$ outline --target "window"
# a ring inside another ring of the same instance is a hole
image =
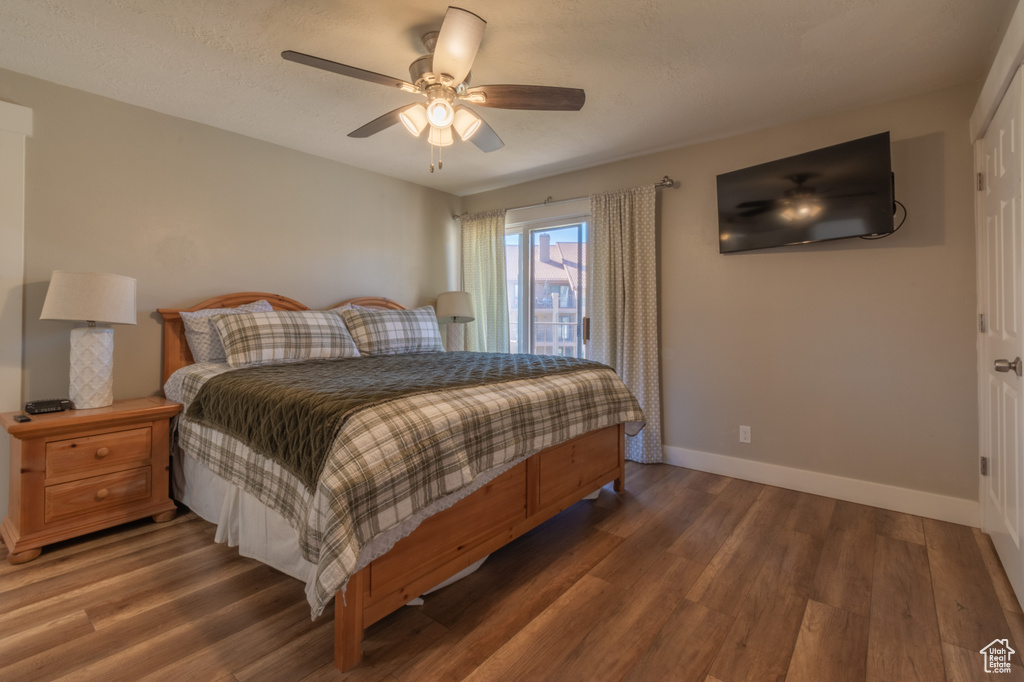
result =
[[[513,224],[506,228],[506,264],[510,338],[510,351],[576,357],[586,357],[583,339],[583,324],[586,314],[586,264],[587,216],[576,215],[560,219],[536,220]]]

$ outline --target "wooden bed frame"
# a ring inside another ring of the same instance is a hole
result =
[[[340,591],[335,598],[335,666],[344,672],[360,662],[363,630],[429,589],[460,572],[611,481],[616,492],[622,492],[625,480],[623,423],[594,431],[537,453],[446,510],[424,520],[415,531],[350,578],[342,600]],[[277,310],[310,310],[303,303],[275,294],[248,292],[215,297],[187,309],[158,309],[164,321],[163,346],[163,381],[176,370],[193,363],[179,313],[213,308],[234,307],[264,298]],[[341,302],[367,307],[401,310],[404,306],[383,297],[360,297]]]

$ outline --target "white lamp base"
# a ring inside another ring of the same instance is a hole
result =
[[[69,396],[76,409],[89,409],[108,406],[113,403],[113,380],[112,376],[113,354],[113,329],[100,327],[79,327],[71,329],[71,352],[70,387]]]
[[[451,322],[447,324],[446,336],[447,336],[445,345],[447,351],[461,351],[465,350],[465,324]]]

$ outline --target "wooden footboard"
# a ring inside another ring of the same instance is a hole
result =
[[[591,432],[567,442],[539,452],[448,509],[425,520],[415,531],[350,579],[343,600],[341,591],[335,597],[335,666],[344,672],[360,662],[363,629],[393,612],[414,598],[505,545],[607,483],[614,481],[614,490],[621,493],[624,483],[624,428],[621,424]]]

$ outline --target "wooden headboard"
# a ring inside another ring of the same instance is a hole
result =
[[[173,372],[194,362],[193,358],[186,339],[184,325],[179,313],[216,308],[230,308],[260,300],[267,300],[275,310],[293,311],[310,310],[309,307],[296,300],[276,294],[257,292],[242,292],[223,295],[209,299],[189,308],[177,309],[161,309],[157,311],[163,319],[163,342],[162,383],[165,383]],[[328,309],[347,304],[370,308],[400,310],[406,309],[400,304],[384,297],[357,297],[334,304]]]

